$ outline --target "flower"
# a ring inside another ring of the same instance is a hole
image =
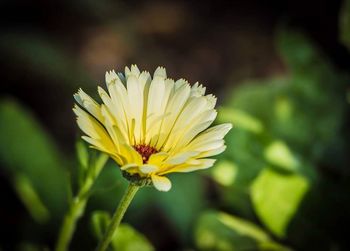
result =
[[[110,71],[106,73],[106,81],[108,93],[102,88],[98,86],[98,93],[104,103],[99,104],[80,89],[74,96],[77,103],[73,109],[77,117],[77,124],[86,135],[81,137],[94,148],[108,154],[120,167],[125,177],[134,182],[143,181],[151,182],[159,191],[168,191],[171,187],[171,182],[165,175],[175,172],[187,172],[209,168],[216,160],[208,157],[216,155],[224,151],[226,147],[223,138],[233,126],[229,123],[217,125],[208,129],[216,117],[217,113],[215,109],[216,97],[210,94],[205,96],[205,88],[197,82],[192,87],[184,78],[175,81],[167,77],[165,68],[158,67],[154,73],[153,79],[148,71],[140,72],[136,65],[132,65],[130,69],[125,67],[125,74]]]

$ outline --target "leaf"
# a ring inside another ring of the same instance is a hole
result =
[[[154,249],[150,242],[141,234],[134,229],[130,226],[126,224],[121,224],[117,229],[113,237],[111,244],[113,250],[120,251],[154,251]],[[92,216],[92,223],[93,231],[96,237],[100,240],[105,232],[111,220],[110,216],[107,212],[101,211],[95,211]]]
[[[89,162],[89,154],[86,145],[82,140],[78,140],[76,144],[76,149],[77,155],[79,162],[80,166],[85,170],[88,168]]]
[[[212,176],[216,182],[224,186],[229,186],[233,184],[237,175],[238,170],[238,166],[234,163],[231,161],[225,160],[221,160],[223,161],[220,161],[216,164],[210,169]]]
[[[60,217],[63,213],[67,201],[66,194],[67,179],[64,167],[65,165],[62,157],[58,152],[52,141],[48,135],[28,111],[12,100],[2,100],[0,103],[0,159],[2,166],[8,175],[15,177],[19,174],[25,176],[35,192],[54,217]]]
[[[229,114],[227,115],[223,114],[228,117],[234,118],[234,114],[238,110],[238,122],[242,118],[248,118],[249,123],[245,122],[244,124],[253,125],[257,128],[249,131],[254,131],[261,132],[271,128],[271,124],[274,123],[273,116],[274,114],[273,109],[275,100],[279,98],[283,93],[287,93],[289,80],[286,78],[276,78],[272,79],[246,82],[235,89],[227,105],[229,110],[225,111],[226,107],[223,112]],[[236,121],[232,120],[234,129]],[[220,111],[219,111],[218,117],[220,121]],[[240,121],[238,127],[241,123]]]
[[[75,146],[77,159],[78,160],[76,173],[72,171],[71,178],[71,192],[70,190],[71,194],[75,187],[76,186],[81,188],[83,186],[84,182],[87,178],[89,170],[90,167],[91,169],[91,160],[92,158],[93,159],[95,155],[93,153],[91,158],[90,158],[88,150],[86,145],[83,141],[79,139],[77,141]]]
[[[101,170],[105,165],[109,158],[109,156],[108,155],[104,153],[100,153],[93,162],[94,176],[96,177],[101,171]]]
[[[218,114],[218,120],[224,122],[230,122],[236,127],[242,128],[249,131],[256,133],[261,133],[264,129],[263,124],[258,119],[254,117],[242,110],[225,107],[221,107]]]
[[[280,123],[288,123],[292,117],[294,108],[293,102],[292,104],[291,99],[284,95],[281,95],[276,99],[275,104],[275,108],[274,110],[275,116]]]
[[[196,225],[195,238],[196,245],[200,250],[217,251],[226,251],[233,250],[237,251],[250,250],[276,250],[285,251],[289,249],[273,241],[268,234],[253,223],[232,215],[226,213],[213,211],[209,211],[202,213]]]
[[[30,181],[27,177],[19,173],[15,175],[15,176],[13,184],[18,196],[21,200],[31,215],[37,222],[41,223],[45,223],[49,219],[50,215],[48,210],[42,202],[37,193],[33,187]]]
[[[221,165],[221,161],[211,169],[212,177],[220,184],[224,186],[220,189],[222,198],[225,204],[230,207],[242,216],[250,218],[254,217],[254,212],[250,201],[249,192],[249,187],[252,181],[257,177],[260,172],[266,165],[262,154],[265,148],[264,138],[260,134],[256,134],[240,128],[234,127],[225,139],[227,145],[227,149],[222,156],[223,162],[228,164]],[[225,179],[221,177],[225,175]]]
[[[129,225],[125,224],[121,224],[118,228],[116,232],[116,235],[113,240],[113,246],[116,251],[141,251],[139,250],[146,251],[154,251],[154,249],[150,242],[141,234],[134,229]]]
[[[94,234],[97,238],[98,240],[102,239],[103,235],[105,232],[110,222],[110,216],[107,212],[101,211],[95,211],[92,216],[91,218],[92,228]]]
[[[277,141],[274,141],[265,148],[264,154],[265,158],[269,163],[277,166],[287,171],[296,171],[299,165],[298,161],[293,154],[289,148],[286,144],[286,143],[280,140],[275,140]]]
[[[295,174],[290,174],[288,175],[279,173],[269,168],[265,168],[260,174],[251,186],[251,196],[255,211],[260,219],[273,233],[279,237],[285,237],[288,225],[298,209],[299,205],[301,202],[309,187],[308,181],[302,176]]]

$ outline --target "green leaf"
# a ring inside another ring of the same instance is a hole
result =
[[[261,242],[264,242],[269,240],[269,236],[262,230],[252,223],[246,221],[237,217],[224,213],[219,213],[217,216],[220,222],[231,229],[235,231],[240,235],[247,236]]]
[[[220,162],[211,169],[210,170],[213,178],[220,184],[224,186],[220,188],[221,195],[220,197],[225,204],[241,215],[249,218],[254,217],[254,212],[250,201],[249,192],[249,187],[252,181],[257,177],[260,172],[266,165],[262,154],[265,148],[265,136],[260,134],[256,134],[240,128],[233,127],[231,131],[225,138],[227,148],[222,157],[224,164]]]
[[[264,129],[264,127],[260,120],[256,118],[242,110],[225,107],[221,107],[218,114],[218,120],[224,122],[230,122],[236,127],[242,128],[249,131],[256,133],[261,133]]]
[[[91,218],[92,228],[94,234],[97,238],[98,240],[102,239],[103,235],[105,232],[107,228],[110,221],[110,216],[107,212],[103,211],[95,211],[92,216]]]
[[[96,159],[93,163],[94,174],[95,178],[97,174],[98,175],[101,171],[101,170],[105,165],[109,158],[109,156],[108,155],[104,153],[100,153],[96,158]]]
[[[78,160],[76,173],[72,171],[71,178],[71,192],[76,189],[72,189],[77,185],[77,187],[81,188],[88,177],[89,169],[90,169],[92,165],[91,163],[95,156],[93,153],[91,159],[86,144],[82,140],[78,140],[75,145],[76,149],[77,160]]]
[[[312,70],[312,64],[318,63],[321,65],[316,65],[313,67],[323,67],[326,63],[323,59],[321,55],[308,37],[302,33],[294,30],[289,30],[283,27],[277,34],[277,45],[282,57],[287,63],[290,68],[295,72],[303,72],[308,73],[305,71],[305,67],[309,67],[309,70]]]
[[[91,186],[95,186],[96,182],[96,180],[99,176],[109,157],[105,154],[103,153],[99,153],[95,152],[95,154],[92,154],[89,165],[88,164],[87,170],[81,170],[79,171],[84,172],[80,177],[80,193],[85,195],[83,196],[89,196],[93,193],[94,189],[91,189]]]
[[[266,160],[271,164],[275,165],[288,171],[296,171],[299,165],[299,163],[289,148],[286,144],[286,143],[280,140],[275,140],[277,141],[274,141],[265,148],[264,155]]]
[[[294,108],[293,104],[291,101],[291,99],[286,96],[282,95],[278,97],[275,102],[275,111],[274,109],[275,116],[281,124],[282,123],[284,122],[288,123],[292,117]]]
[[[289,250],[289,249],[273,241],[267,233],[253,223],[242,219],[238,217],[221,212],[210,211],[202,214],[199,219],[196,227],[195,238],[196,245],[200,250],[207,251],[229,251],[233,250],[237,251],[250,250]]]
[[[116,235],[113,240],[113,246],[116,251],[141,251],[139,250],[146,251],[154,251],[154,249],[150,242],[141,234],[134,229],[129,225],[125,224],[121,224],[118,228],[116,232]]]
[[[285,237],[288,225],[298,209],[299,205],[303,198],[309,187],[308,180],[302,176],[295,174],[283,174],[275,171],[270,168],[265,168],[251,186],[251,197],[256,212],[260,219],[273,233],[279,237]]]
[[[14,187],[16,191],[18,196],[21,200],[31,215],[37,222],[44,223],[49,219],[50,215],[48,210],[45,206],[41,200],[39,196],[33,187],[30,181],[27,177],[23,175],[18,173],[15,177],[14,180]]]
[[[88,168],[89,160],[89,154],[85,143],[82,140],[78,140],[76,144],[76,150],[79,163],[84,170],[86,170]]]
[[[35,119],[28,111],[12,100],[2,100],[0,103],[0,159],[1,165],[8,174],[15,177],[19,174],[24,175],[39,198],[49,210],[51,212],[51,216],[58,217],[63,214],[67,202],[66,194],[68,182],[64,167],[65,165],[62,157],[58,152],[51,139]]]
[[[117,229],[111,243],[113,250],[120,251],[155,251],[152,245],[142,234],[138,232],[130,226],[126,224],[121,224]],[[106,212],[102,211],[95,211],[92,216],[92,223],[93,231],[96,237],[100,240],[105,232],[109,224],[111,219],[110,215]]]
[[[225,160],[221,160],[223,161],[220,161],[216,164],[210,169],[212,176],[216,182],[224,186],[229,186],[233,184],[236,178],[238,170],[238,166],[234,163],[231,161]]]
[[[260,81],[253,81],[247,82],[241,85],[234,91],[228,104],[229,106],[229,110],[224,110],[225,116],[233,118],[236,111],[240,111],[238,114],[238,122],[243,117],[243,121],[245,121],[247,117],[249,122],[242,123],[252,125],[254,129],[249,131],[255,131],[259,132],[268,130],[275,121],[273,119],[274,112],[273,112],[275,100],[279,99],[281,95],[288,92],[288,87],[289,80],[285,78],[276,78]],[[234,128],[236,121],[232,120]],[[220,111],[217,118],[221,118]],[[237,124],[240,128],[241,121]]]

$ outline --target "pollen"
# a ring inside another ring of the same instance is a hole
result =
[[[135,145],[134,148],[142,157],[143,163],[147,163],[147,162],[152,154],[158,153],[158,150],[155,148],[148,145],[142,144],[137,144],[139,145]]]

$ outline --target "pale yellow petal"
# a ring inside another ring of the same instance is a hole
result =
[[[223,139],[223,138],[228,132],[232,127],[232,124],[228,123],[224,123],[226,124],[222,124],[212,127],[201,133],[195,138],[193,140],[186,148],[187,149],[197,149],[197,148],[214,140],[218,140]]]
[[[121,84],[118,79],[116,82],[109,85],[108,89],[111,95],[111,98],[100,86],[98,89],[99,94],[102,100],[108,109],[111,113],[113,115],[115,124],[117,125],[121,132],[124,138],[129,140],[128,125],[128,120],[129,120],[126,112],[124,108],[125,107],[127,106],[128,102],[125,97],[126,97],[126,88],[119,86],[123,84]],[[123,98],[120,96],[125,95]]]
[[[212,150],[220,147],[224,145],[224,140],[222,139],[214,139],[216,138],[209,140],[205,142],[202,143],[204,144],[199,144],[195,146],[191,147],[187,147],[186,150],[195,150],[201,152]]]
[[[226,147],[226,145],[223,145],[215,149],[210,150],[203,152],[196,157],[200,158],[204,158],[214,156],[219,154],[225,151]]]
[[[101,105],[101,112],[104,118],[104,126],[112,140],[115,146],[118,153],[120,153],[120,150],[119,145],[126,142],[123,136],[121,134],[119,129],[118,131],[118,127],[115,123],[115,120],[108,109],[105,105]]]
[[[155,172],[159,170],[159,167],[155,165],[147,164],[145,164],[141,166],[140,165],[139,169],[142,173],[147,174]]]
[[[150,142],[151,138],[155,135],[158,134],[161,121],[159,117],[164,115],[164,109],[162,106],[162,101],[164,97],[165,91],[165,84],[164,79],[158,76],[157,77],[153,79],[151,83],[149,88],[148,99],[147,109],[146,134],[146,143]]]
[[[157,67],[157,68],[154,73],[154,78],[156,78],[158,76],[165,79],[167,76],[166,71],[164,67]]]
[[[167,158],[168,158],[169,154],[164,152],[158,152],[160,153],[152,154],[150,157],[148,161],[148,163],[153,165],[160,166],[161,166],[162,162]]]
[[[216,117],[217,112],[214,110],[211,110],[204,112],[193,119],[193,121],[179,132],[175,142],[173,142],[173,146],[172,147],[169,151],[173,153],[179,152],[180,151],[193,140],[193,138],[206,129],[212,124]]]
[[[182,87],[185,86],[189,86],[191,90],[191,88],[188,82],[188,81],[182,78],[180,79],[178,79],[175,83],[175,89],[176,91]]]
[[[73,109],[74,112],[77,116],[77,123],[81,130],[86,134],[92,138],[97,139],[103,139],[103,141],[106,137],[108,139],[109,137],[106,131],[96,119],[76,105],[75,105]]]
[[[183,84],[174,91],[174,93],[170,99],[166,109],[165,114],[169,114],[169,116],[166,116],[163,121],[162,129],[160,134],[163,135],[162,138],[159,138],[157,145],[158,148],[162,147],[166,142],[174,126],[175,121],[178,119],[180,113],[188,99],[190,94],[190,86],[186,84]]]
[[[105,75],[105,79],[107,86],[113,82],[117,79],[118,79],[118,76],[114,70],[110,71],[107,71]]]
[[[90,114],[94,116],[97,120],[102,121],[102,116],[100,110],[100,105],[88,95],[81,89],[79,89],[77,93],[73,95],[75,99],[79,105],[87,110]]]
[[[194,171],[199,170],[210,168],[214,164],[216,160],[214,159],[199,159],[200,163],[200,164],[195,165],[191,164],[187,164],[187,163],[169,168],[166,170],[162,170],[160,173],[159,171],[159,175],[162,175],[174,172],[190,172]]]
[[[143,108],[141,122],[141,135],[142,143],[145,143],[146,135],[147,126],[146,128],[147,119],[147,112],[148,98],[150,85],[152,80],[149,72],[145,71],[143,71],[139,76],[138,80],[141,85],[144,86],[143,89]]]
[[[160,191],[165,191],[165,192],[170,190],[171,188],[171,183],[169,179],[163,176],[153,175],[151,176],[152,182],[153,184],[156,189]]]
[[[128,163],[134,163],[138,165],[139,166],[141,166],[143,163],[142,157],[134,148],[127,144],[121,144],[120,147],[120,151],[122,156],[124,156],[127,160]]]
[[[205,94],[206,88],[201,85],[197,82],[192,86],[191,91],[191,96],[200,97],[198,96],[203,96]]]
[[[169,158],[166,162],[167,164],[176,165],[185,163],[188,159],[199,154],[199,152],[194,152],[194,151],[192,152],[188,152],[180,153],[174,156]]]
[[[121,170],[127,170],[131,168],[138,167],[138,165],[134,163],[129,163],[127,164],[126,164],[120,167]]]
[[[144,104],[144,87],[143,83],[139,83],[138,79],[134,75],[130,75],[127,80],[127,89],[129,101],[130,106],[131,118],[135,120],[135,125],[134,132],[133,136],[135,140],[135,144],[139,144],[141,142],[142,130],[142,123]]]
[[[131,73],[131,69],[130,71],[129,67],[126,66],[124,69],[125,76],[126,80],[127,80]]]
[[[104,152],[108,153],[109,154],[113,154],[115,153],[114,149],[112,145],[108,146],[102,141],[98,139],[94,139],[87,136],[82,136],[81,138],[87,142],[92,146],[99,149]]]
[[[140,75],[140,71],[137,66],[138,65],[133,64],[132,66],[131,64],[131,74],[137,77]]]
[[[216,161],[216,159],[201,159],[201,164],[197,165],[189,165],[185,167],[181,168],[175,168],[171,171],[178,172],[191,172],[193,171],[206,169],[212,167]]]
[[[216,104],[217,99],[214,95],[210,94],[208,95],[205,96],[205,97],[207,101],[208,107],[208,109],[214,109],[214,108]]]
[[[175,124],[171,134],[164,147],[164,151],[170,151],[171,149],[176,147],[178,141],[180,143],[184,136],[188,131],[192,136],[186,143],[186,144],[195,136],[200,132],[204,130],[212,123],[216,116],[216,111],[207,109],[207,101],[205,97],[192,97],[188,102],[184,109],[178,118]],[[197,127],[195,131],[198,133],[193,134],[194,131],[190,132],[193,127]],[[205,124],[207,126],[202,126]],[[178,146],[182,147],[183,145]]]

